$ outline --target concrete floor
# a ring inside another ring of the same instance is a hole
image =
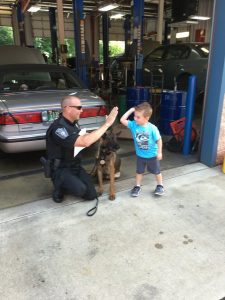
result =
[[[0,177],[5,178],[1,183],[0,210],[1,209],[17,205],[50,197],[52,190],[52,185],[51,180],[44,178],[43,172],[39,172],[34,174],[29,174],[30,171],[40,169],[41,166],[39,160],[41,156],[45,154],[44,152],[36,152],[32,153],[25,153],[13,155],[5,155],[4,159],[0,159]],[[119,141],[121,148],[118,152],[122,159],[121,176],[120,180],[131,178],[135,177],[136,163],[136,159],[134,153],[133,141],[125,139],[120,139]],[[162,170],[166,170],[172,168],[192,163],[197,161],[197,155],[184,156],[179,153],[172,153],[164,149],[164,158],[161,164]],[[94,146],[84,151],[83,165],[89,173],[92,169],[94,164],[94,158],[96,151],[96,146]],[[12,175],[23,171],[28,172],[25,176],[13,177]]]
[[[129,192],[134,182],[133,178],[117,182],[117,197],[115,201],[108,201],[106,196],[101,197],[98,213],[91,218],[86,217],[86,211],[92,207],[93,202],[80,203],[79,199],[69,198],[61,204],[56,204],[48,198],[8,209],[0,210],[0,236],[1,240],[0,253],[1,264],[0,281],[0,299],[15,300],[50,300],[101,299],[168,300],[219,300],[225,296],[225,217],[224,176],[219,167],[210,169],[199,163],[163,171],[166,195],[158,199],[152,195],[155,185],[153,175],[145,175],[141,194],[139,198],[131,198]]]

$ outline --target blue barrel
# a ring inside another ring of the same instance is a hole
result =
[[[143,87],[128,87],[127,90],[127,109],[134,107],[143,102],[149,102],[150,96],[149,88]],[[131,116],[130,119],[133,119],[133,116]]]
[[[134,107],[143,102],[149,102],[150,95],[149,88],[143,87],[128,87],[127,90],[127,109]]]
[[[186,107],[186,94],[188,94],[184,91],[162,91],[162,96],[160,110],[160,118],[159,129],[162,134],[168,135],[172,135],[172,131],[170,126],[170,122],[177,120],[183,117],[185,117]]]

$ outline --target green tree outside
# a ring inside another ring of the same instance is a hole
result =
[[[51,42],[51,38],[49,37],[36,37],[34,43],[35,48],[37,48],[48,57],[50,63],[52,54]],[[66,42],[68,52],[67,55],[69,57],[74,56],[75,54],[74,40],[72,39],[65,39],[65,44]]]
[[[72,57],[75,56],[75,48],[74,39],[70,39],[72,38],[68,39],[65,39],[65,40],[67,47],[68,52],[67,55],[68,57]]]
[[[52,51],[51,46],[51,41],[50,37],[35,37],[34,41],[34,45],[36,49],[37,48],[48,57],[48,61],[51,62]],[[13,45],[14,43],[13,35],[13,31],[11,27],[1,26],[0,27],[0,45]],[[124,52],[124,42],[116,41],[110,41],[109,44],[109,56],[111,57],[119,55],[122,55]],[[67,46],[68,51],[67,56],[70,57],[75,56],[75,50],[74,39],[65,39],[65,42]],[[100,63],[103,63],[103,42],[99,40],[99,59]]]
[[[35,48],[41,49],[39,50],[43,53],[50,59],[52,54],[51,41],[49,37],[36,37],[34,40],[34,44]]]
[[[0,45],[12,45],[14,44],[13,33],[12,27],[2,26],[0,26]]]
[[[125,49],[125,43],[121,41],[110,41],[109,44],[109,56],[111,57],[118,56],[123,54]],[[102,63],[103,63],[103,42],[101,39],[99,42],[99,62]]]

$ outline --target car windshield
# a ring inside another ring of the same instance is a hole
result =
[[[203,44],[201,45],[197,45],[197,48],[199,52],[200,52],[202,56],[208,58],[209,54],[209,44]]]
[[[50,90],[62,90],[76,88],[81,88],[80,82],[71,74],[66,72],[56,71],[19,71],[9,71],[4,73],[1,77],[0,82],[1,80],[0,91],[3,92],[12,92],[27,91]]]
[[[158,60],[162,59],[165,51],[165,47],[161,46],[162,47],[159,47],[154,50],[148,55],[146,56],[145,61],[152,60]]]

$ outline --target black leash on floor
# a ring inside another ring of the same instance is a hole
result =
[[[95,206],[86,213],[87,216],[90,217],[94,215],[95,215],[96,211],[97,212],[99,201],[98,197],[96,195],[96,202]],[[92,174],[95,170],[96,166],[96,163],[95,163],[91,171],[90,173],[89,171],[89,175],[93,176]]]
[[[90,217],[92,216],[97,212],[99,200],[97,196],[96,197],[96,203],[94,207],[87,212],[87,216]]]

